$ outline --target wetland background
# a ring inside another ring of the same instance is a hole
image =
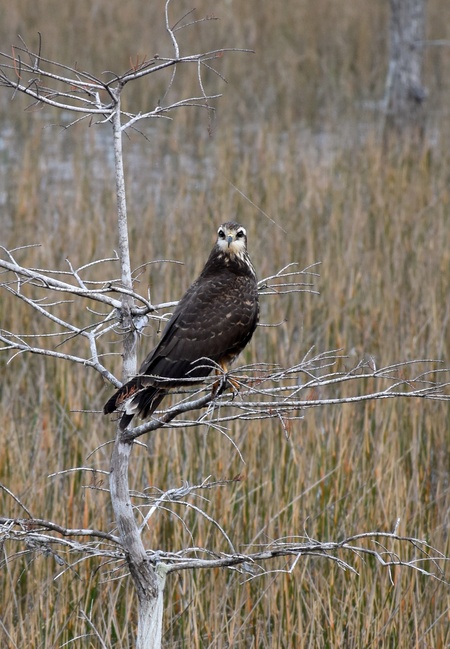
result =
[[[208,93],[222,92],[214,118],[197,109],[182,109],[169,120],[154,120],[124,142],[133,267],[165,258],[184,263],[151,263],[137,286],[156,303],[177,299],[201,270],[220,222],[236,218],[248,229],[250,253],[261,278],[294,261],[304,267],[320,261],[313,293],[264,299],[263,322],[283,325],[259,328],[243,360],[288,364],[308,353],[342,348],[348,368],[369,354],[380,365],[421,358],[439,359],[450,365],[450,82],[450,47],[426,46],[423,80],[429,91],[426,137],[420,146],[407,137],[383,148],[377,104],[383,96],[388,58],[388,2],[287,0],[283,3],[200,0],[195,15],[220,17],[179,33],[184,53],[225,47],[251,48],[255,54],[229,53],[218,63],[227,83],[212,73],[205,78]],[[450,557],[450,408],[446,403],[400,400],[310,410],[285,434],[280,423],[239,423],[230,431],[245,461],[218,431],[159,431],[153,438],[153,455],[135,453],[135,489],[155,486],[164,489],[205,478],[239,479],[211,493],[202,505],[241,545],[269,541],[283,535],[304,535],[323,540],[368,530],[392,530],[400,518],[399,533],[422,538]],[[392,574],[367,558],[356,562],[359,576],[323,559],[299,561],[293,574],[270,574],[250,581],[228,571],[187,574],[171,579],[166,589],[165,646],[205,648],[401,647],[442,648],[450,646],[450,598],[448,585],[403,568]],[[66,130],[67,118],[46,109],[28,108],[25,99],[0,90],[0,244],[8,248],[40,243],[18,254],[23,262],[34,267],[66,268],[66,257],[76,267],[111,255],[116,245],[114,182],[109,128],[81,122]],[[8,364],[2,355],[0,481],[20,497],[34,515],[67,525],[111,529],[112,516],[108,495],[77,472],[48,478],[59,470],[88,465],[107,471],[114,425],[98,413],[111,391],[98,375],[72,365],[21,355]],[[135,611],[129,583],[88,560],[66,572],[50,556],[31,554],[11,560],[0,572],[0,640],[6,647],[100,647],[89,617],[108,647],[132,648]],[[45,56],[96,73],[126,69],[138,57],[172,52],[163,25],[164,2],[17,0],[2,7],[0,49],[7,52],[19,33],[32,48],[41,32]],[[173,507],[184,523],[163,509],[154,520],[149,544],[168,550],[194,544],[218,548],[223,540],[207,520]],[[1,327],[23,334],[39,328],[27,306],[1,298]],[[154,106],[165,91],[168,76],[152,77],[132,88],[126,99],[134,109]],[[450,26],[448,0],[429,0],[427,39],[448,41]],[[182,71],[173,96],[195,95],[195,69]],[[19,516],[20,508],[0,490],[1,515]],[[188,2],[172,2],[174,21],[193,7]],[[154,344],[155,330],[144,337],[139,358]],[[118,373],[121,359],[111,358],[111,365]]]

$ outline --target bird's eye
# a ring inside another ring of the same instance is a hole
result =
[[[225,233],[223,229],[221,228],[219,228],[218,233],[218,237],[222,239],[226,238],[225,237]]]
[[[236,238],[240,238],[244,237],[245,233],[246,232],[242,229],[239,229],[236,235],[238,237]]]

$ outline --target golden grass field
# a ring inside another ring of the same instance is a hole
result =
[[[448,48],[427,47],[423,81],[430,91],[428,132],[422,146],[404,139],[382,147],[378,114],[367,106],[382,97],[387,61],[387,3],[285,1],[282,11],[273,3],[197,2],[197,15],[214,14],[222,18],[179,33],[184,53],[212,47],[249,47],[256,54],[227,54],[219,65],[229,84],[207,74],[211,92],[223,92],[212,125],[200,111],[182,109],[172,122],[157,120],[124,142],[133,268],[152,260],[171,259],[185,264],[157,263],[147,266],[136,289],[157,303],[177,299],[201,270],[220,222],[236,218],[248,228],[250,253],[261,278],[294,261],[303,268],[320,261],[312,293],[263,298],[262,319],[266,324],[287,320],[280,327],[259,328],[242,361],[293,364],[309,351],[342,350],[347,368],[370,354],[379,366],[416,359],[437,359],[450,368],[450,58]],[[450,558],[450,403],[401,399],[311,409],[285,433],[276,422],[240,422],[228,430],[243,458],[226,437],[214,430],[178,429],[153,433],[151,456],[144,448],[133,452],[132,489],[173,488],[211,478],[231,481],[193,501],[223,526],[239,548],[287,536],[306,536],[324,541],[363,531],[392,531],[400,518],[399,534],[421,538]],[[324,558],[300,559],[292,573],[272,572],[252,580],[229,570],[171,576],[167,582],[163,646],[172,649],[449,648],[450,636],[450,570],[447,564],[441,582],[404,567],[390,572],[368,557],[339,555],[359,572],[355,574]],[[1,426],[0,483],[16,494],[34,516],[69,526],[112,530],[114,524],[105,475],[73,472],[49,478],[58,471],[86,465],[107,472],[115,426],[99,413],[111,390],[97,373],[70,364],[22,354],[6,365],[8,354],[2,354],[0,398]],[[38,242],[42,245],[16,254],[28,266],[66,269],[66,257],[76,266],[110,256],[116,245],[114,184],[107,128],[78,124],[67,131],[52,125],[62,118],[47,110],[24,110],[28,103],[0,88],[1,244],[10,248]],[[133,646],[137,613],[132,586],[121,570],[90,559],[64,571],[54,558],[5,541],[0,572],[0,646],[14,649],[71,647],[128,649]],[[1,11],[0,49],[8,51],[18,33],[31,45],[41,31],[46,56],[96,72],[127,69],[134,57],[171,51],[162,27],[163,2],[61,2],[16,0]],[[195,545],[226,551],[222,535],[204,518],[177,504],[158,512],[145,539],[148,548],[170,550]],[[0,327],[22,334],[46,329],[25,305],[0,292]],[[127,101],[137,110],[156,103],[166,80],[150,80],[131,89]],[[429,0],[429,39],[449,39],[446,0]],[[0,516],[23,516],[23,511],[6,492],[0,489]],[[181,72],[175,95],[194,94],[195,74]],[[67,315],[89,321],[85,306],[65,305]],[[172,15],[181,16],[191,5],[173,0]],[[120,357],[110,359],[109,367],[120,375]],[[109,264],[94,279],[119,272]],[[141,346],[140,359],[151,345],[151,332]],[[288,569],[291,563],[279,560],[271,568]],[[87,352],[76,339],[70,349]],[[408,558],[410,547],[395,548]]]

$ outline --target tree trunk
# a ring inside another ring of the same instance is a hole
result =
[[[114,158],[117,202],[118,230],[118,244],[122,287],[133,290],[128,233],[128,227],[122,145],[122,137],[120,103],[120,91],[114,93],[115,109],[112,119],[114,146]],[[137,356],[136,352],[137,334],[130,311],[133,304],[133,297],[122,293],[121,323],[124,332],[123,345],[123,381],[127,380],[137,372]]]
[[[145,551],[133,511],[129,493],[128,475],[129,465],[129,458],[133,444],[120,441],[121,431],[118,430],[111,461],[110,483],[111,499],[123,549],[125,550],[128,564],[138,597],[138,627],[136,649],[160,649],[162,634],[163,594],[165,579],[165,567],[162,563],[158,568],[151,564]]]
[[[421,76],[423,57],[423,43],[425,32],[425,6],[426,0],[390,0],[391,9],[390,32],[390,60],[386,84],[385,101],[386,116],[385,123],[385,134],[393,131],[397,133],[410,132],[422,137],[425,124],[425,110],[424,103],[427,96],[427,90],[422,86]]]
[[[162,637],[163,594],[165,579],[164,565],[156,567],[149,562],[134,514],[130,496],[128,475],[130,455],[134,442],[123,442],[122,431],[118,428],[111,460],[110,483],[110,494],[122,546],[125,551],[130,572],[135,586],[138,599],[138,624],[136,649],[160,649]],[[123,163],[120,105],[120,91],[114,95],[116,105],[112,120],[113,129],[118,221],[119,255],[121,270],[121,279],[123,287],[133,290],[128,233],[125,187]],[[137,334],[131,314],[133,299],[130,295],[122,294],[121,323],[124,331],[123,348],[123,377],[125,381],[136,372],[136,348]]]

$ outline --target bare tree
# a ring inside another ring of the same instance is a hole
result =
[[[238,568],[250,578],[263,572],[265,562],[279,556],[292,557],[291,571],[302,556],[324,556],[351,570],[355,570],[340,554],[371,554],[384,566],[404,565],[440,579],[442,556],[422,540],[391,533],[365,532],[326,544],[306,537],[279,540],[244,553],[237,551],[220,521],[212,521],[229,545],[229,552],[218,552],[213,548],[185,547],[173,552],[144,547],[141,535],[157,508],[174,501],[194,507],[199,516],[207,515],[190,501],[194,494],[219,485],[208,480],[144,497],[146,508],[144,519],[138,523],[136,497],[129,488],[129,459],[134,445],[144,435],[163,426],[213,427],[225,432],[235,420],[278,419],[287,432],[289,422],[300,418],[307,408],[377,399],[410,398],[449,400],[449,371],[428,360],[402,362],[378,369],[370,357],[341,372],[335,366],[343,358],[338,350],[315,354],[311,351],[288,368],[262,363],[235,369],[232,379],[242,387],[237,398],[212,390],[209,381],[180,393],[179,400],[152,419],[126,431],[117,430],[111,461],[110,494],[118,532],[114,533],[91,529],[68,529],[55,522],[33,517],[23,502],[5,486],[1,486],[24,511],[23,518],[0,517],[0,537],[58,557],[59,548],[69,549],[79,561],[93,556],[127,564],[137,592],[139,616],[136,647],[158,649],[161,645],[164,585],[167,575],[175,571],[223,567]],[[122,135],[145,119],[167,117],[180,107],[200,106],[210,112],[212,96],[205,92],[201,72],[223,54],[223,50],[181,56],[175,32],[187,24],[170,25],[168,0],[165,12],[165,28],[175,51],[171,58],[157,56],[120,75],[110,74],[106,81],[57,62],[46,60],[39,49],[34,53],[23,43],[11,55],[1,54],[0,83],[14,92],[26,94],[35,103],[52,106],[76,114],[74,122],[87,119],[111,126],[116,175],[118,256],[75,268],[69,264],[67,271],[30,268],[26,262],[28,248],[12,249],[1,248],[2,290],[22,301],[43,321],[50,320],[58,333],[52,338],[42,332],[26,337],[17,332],[0,330],[1,351],[12,356],[29,352],[92,368],[117,388],[122,383],[108,368],[99,347],[112,331],[119,327],[123,335],[123,380],[136,372],[136,339],[149,320],[163,317],[156,313],[173,306],[173,302],[155,305],[135,291],[130,257],[122,149]],[[120,109],[123,89],[138,79],[171,67],[170,90],[179,66],[196,66],[199,95],[131,114]],[[315,268],[300,269],[292,263],[259,282],[261,297],[310,290]],[[91,308],[89,325],[74,324],[63,315],[64,301],[69,298],[102,305],[108,312],[100,314]],[[96,283],[88,278],[93,264],[118,263],[120,278],[108,276]],[[57,337],[77,337],[77,353],[63,353],[55,341]],[[403,559],[392,547],[398,541],[414,546],[414,559]],[[338,389],[346,383],[354,387],[354,396],[341,396]],[[364,391],[368,378],[373,380],[374,390]],[[432,568],[425,570],[421,562],[425,557]]]
[[[422,83],[422,71],[424,46],[426,11],[426,0],[390,0],[391,11],[389,32],[390,36],[390,54],[384,101],[385,115],[385,128],[387,132],[391,131],[400,132],[414,130],[421,138],[425,125],[425,101],[428,93]]]

